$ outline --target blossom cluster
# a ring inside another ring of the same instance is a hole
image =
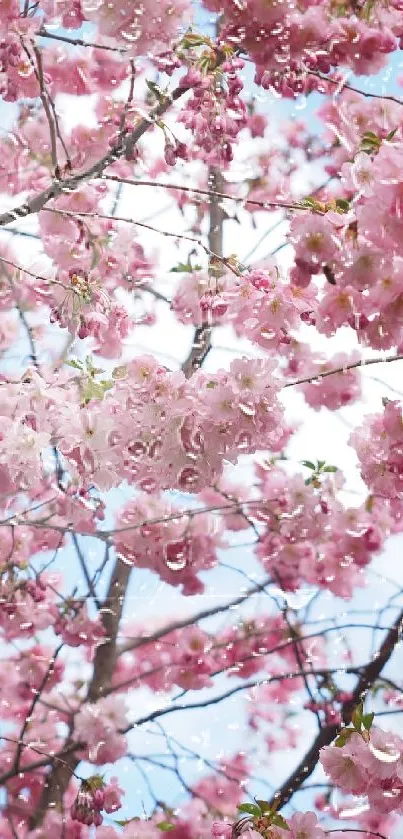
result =
[[[370,804],[376,812],[385,813],[392,811],[403,812],[403,772],[402,767],[403,751],[403,740],[397,735],[373,726],[366,738],[357,732],[350,732],[351,736],[341,745],[333,744],[322,749],[321,754],[321,761],[326,773],[340,789],[355,795],[366,795]]]

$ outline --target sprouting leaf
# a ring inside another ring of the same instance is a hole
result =
[[[318,203],[315,198],[311,197],[307,196],[309,197],[304,198],[300,203],[308,208],[316,208]]]
[[[363,139],[374,140],[372,141],[380,142],[379,139],[378,135],[375,132],[371,131],[365,131],[363,135]]]
[[[360,702],[353,712],[352,717],[352,722],[356,730],[359,731],[361,730],[362,719],[363,715],[363,704],[364,703]]]
[[[153,94],[159,103],[163,103],[166,99],[166,95],[162,89],[154,82],[150,80],[146,80],[146,84],[151,93]]]
[[[340,198],[337,198],[335,202],[338,209],[344,212],[347,212],[350,208],[350,204],[348,200]]]
[[[334,473],[338,471],[338,467],[337,467],[333,465],[325,465],[327,466],[323,467],[322,471],[328,473]]]
[[[305,460],[301,462],[302,464],[303,465],[308,468],[315,471],[316,468],[314,463],[308,460]]]
[[[374,718],[375,714],[373,712],[369,713],[363,714],[362,719],[362,724],[366,731],[370,731]]]
[[[374,497],[373,495],[369,495],[365,503],[365,508],[368,513],[371,513],[373,508],[374,501]]]
[[[343,747],[348,741],[354,732],[354,729],[347,727],[345,728],[344,728],[336,739],[334,743],[335,746],[339,747]]]
[[[129,819],[117,820],[116,819],[114,823],[120,826],[124,827],[129,824],[133,822],[141,821],[142,820],[138,817],[133,817]]]
[[[238,806],[237,811],[246,813],[257,817],[261,816],[262,812],[260,807],[256,804],[246,803]]]
[[[191,273],[195,270],[201,270],[198,268],[193,268],[189,261],[188,263],[178,263],[177,265],[170,269],[170,273]]]
[[[199,33],[193,32],[190,29],[183,37],[181,42],[184,48],[194,47],[203,45],[207,43],[209,39]]]
[[[396,128],[392,130],[387,134],[386,139],[388,141],[392,140],[396,133],[398,129],[397,126]]]
[[[268,802],[264,800],[260,800],[255,798],[255,801],[258,806],[263,814],[266,814],[272,812],[272,808],[270,806],[269,802]]]
[[[279,814],[275,814],[272,820],[272,824],[285,830],[290,831],[290,828],[288,824],[284,818]]]
[[[175,825],[172,823],[168,821],[162,821],[156,824],[156,826],[162,831],[167,832],[172,830],[175,829]]]

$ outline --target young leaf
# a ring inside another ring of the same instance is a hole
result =
[[[162,831],[167,832],[172,830],[175,829],[175,825],[172,823],[168,821],[162,821],[156,824],[156,826]]]
[[[129,824],[136,821],[140,821],[142,820],[138,817],[133,817],[129,819],[117,820],[115,820],[114,823],[120,826],[124,827]]]
[[[269,802],[268,802],[264,800],[255,799],[256,804],[258,805],[262,813],[263,814],[267,814],[271,812],[272,812],[272,808],[270,806]]]
[[[335,747],[343,747],[348,741],[354,732],[354,729],[345,727],[347,728],[344,728],[336,739],[334,743]]]
[[[166,96],[163,91],[155,82],[146,79],[146,84],[151,93],[154,95],[158,102],[162,104],[166,100]]]
[[[256,804],[246,803],[238,806],[238,811],[240,812],[249,814],[258,817],[262,815],[261,807]]]
[[[350,205],[348,200],[338,198],[335,203],[338,209],[346,212],[350,209]]]
[[[272,824],[285,830],[290,831],[290,827],[286,821],[280,814],[276,814],[273,818],[272,820]]]
[[[355,709],[352,715],[352,722],[356,730],[359,731],[361,730],[362,719],[363,713],[363,704],[361,701],[358,706]]]
[[[362,719],[362,724],[364,728],[366,731],[370,731],[374,718],[375,714],[372,712],[370,713],[363,714]]]
[[[392,130],[387,134],[386,139],[388,141],[392,140],[396,133],[398,129],[396,128]]]
[[[191,264],[189,263],[178,263],[177,265],[170,269],[170,273],[192,273],[193,269]]]

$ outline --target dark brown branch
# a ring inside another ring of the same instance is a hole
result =
[[[157,709],[146,716],[139,718],[129,725],[122,733],[126,733],[131,730],[166,715],[180,711],[184,711],[204,708],[216,705],[240,692],[257,687],[262,687],[269,684],[287,679],[293,679],[300,678],[304,676],[320,676],[325,677],[340,672],[338,668],[332,669],[324,669],[301,671],[276,675],[261,679],[252,680],[236,686],[217,696],[193,703],[186,704],[182,703],[172,704],[164,708]],[[358,667],[345,669],[344,672],[357,673]],[[338,728],[334,725],[336,734]],[[322,732],[326,730],[322,728]]]
[[[287,383],[282,388],[286,388],[306,383],[314,382],[335,374],[345,373],[349,370],[376,364],[392,362],[403,359],[403,355],[401,354],[400,354],[378,358],[362,359],[356,362],[351,363],[335,369],[328,370]]]
[[[71,162],[69,153],[60,129],[58,116],[54,102],[45,84],[41,52],[39,48],[35,46],[34,51],[37,62],[38,71],[37,76],[41,92],[41,99],[43,93],[43,102],[46,100],[51,110],[53,118],[55,132],[60,142],[64,152],[67,167],[71,172]],[[57,178],[60,174],[56,159],[55,175]],[[48,112],[46,108],[46,112],[48,116]]]
[[[116,641],[120,622],[123,610],[124,602],[132,567],[124,563],[118,558],[116,558],[106,598],[100,612],[106,634],[105,641],[98,648],[95,656],[93,677],[88,692],[88,701],[93,702],[100,697],[103,688],[107,688],[110,684],[115,666],[118,652]]]
[[[83,172],[65,179],[61,182],[57,180],[53,181],[49,187],[17,207],[4,213],[0,214],[0,226],[4,226],[19,219],[41,211],[49,201],[65,193],[73,192],[83,183],[93,178],[99,178],[105,169],[123,156],[131,154],[138,141],[146,132],[168,109],[171,105],[187,92],[187,88],[178,87],[172,94],[168,94],[156,105],[150,111],[147,117],[141,119],[135,129],[118,140],[112,148],[99,160]]]
[[[53,673],[56,659],[64,644],[60,644],[51,658],[45,673],[39,686],[35,691],[30,707],[27,712],[18,740],[18,744],[15,757],[14,766],[15,775],[19,770],[19,764],[22,751],[24,744],[24,736],[32,720],[32,715],[44,689],[48,680]]]
[[[60,168],[58,163],[57,152],[56,127],[44,81],[43,69],[40,52],[35,46],[34,50],[37,61],[37,67],[23,39],[21,37],[21,43],[24,50],[32,67],[39,86],[39,94],[45,113],[49,128],[49,134],[51,150],[51,154],[53,169],[53,174],[57,179],[60,175]]]
[[[399,639],[399,632],[403,617],[403,611],[401,611],[395,622],[388,632],[378,651],[362,671],[352,695],[351,699],[342,705],[342,716],[345,724],[349,724],[353,710],[382,672],[383,667],[387,664]],[[329,745],[337,735],[338,725],[327,725],[319,733],[297,767],[274,796],[273,802],[279,808],[283,807],[290,799],[296,791],[313,772],[318,762],[321,750],[325,745]]]
[[[120,649],[120,653],[131,651],[147,644],[154,643],[166,635],[172,632],[186,627],[207,618],[229,610],[241,604],[255,594],[260,592],[262,588],[270,583],[271,579],[270,577],[260,583],[255,585],[231,601],[224,604],[201,610],[189,618],[180,619],[164,626],[159,630],[147,636],[137,638],[124,644]]]
[[[210,252],[220,259],[223,257],[223,229],[224,217],[219,198],[223,194],[221,190],[224,182],[218,169],[211,167],[209,181],[211,183],[212,191],[211,195],[209,229],[208,242]],[[211,348],[212,326],[207,320],[201,326],[196,328],[191,348],[189,353],[182,366],[183,373],[188,379],[199,368],[207,356]],[[213,265],[211,260],[209,274],[213,283],[214,281],[214,274],[216,270]]]
[[[324,82],[339,88],[340,94],[343,90],[347,90],[358,93],[367,98],[373,98],[375,99],[391,101],[399,105],[403,105],[403,101],[400,99],[392,95],[386,95],[371,93],[373,92],[364,91],[351,85],[346,82],[329,77],[318,71],[310,70],[308,75],[314,76]]]
[[[87,47],[115,52],[122,54],[127,53],[129,48],[122,47],[118,47],[91,42],[87,42],[80,38],[73,38],[62,35],[51,33],[42,27],[38,32],[37,35],[43,38],[51,39],[70,44],[70,45],[77,46]]]
[[[106,635],[104,643],[98,647],[95,657],[92,677],[87,694],[87,701],[94,702],[100,698],[103,686],[109,686],[116,662],[117,650],[116,641],[129,579],[132,568],[116,559],[105,600],[100,611]],[[73,752],[62,766],[58,767],[49,773],[40,804],[31,822],[31,827],[35,828],[42,823],[44,817],[50,806],[54,806],[56,801],[62,799],[79,760]],[[65,745],[74,747],[74,743],[70,741]],[[75,748],[78,749],[78,743]]]

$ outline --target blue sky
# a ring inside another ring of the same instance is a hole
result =
[[[246,580],[238,573],[222,567],[203,575],[207,586],[205,595],[185,600],[177,591],[160,583],[150,571],[134,570],[126,604],[126,616],[148,619],[176,616],[185,610],[192,613],[220,599],[223,603],[246,586]],[[166,719],[167,729],[207,755],[216,754],[220,751],[231,754],[244,744],[248,735],[244,727],[242,698],[236,698],[225,705],[192,714],[178,714]],[[305,427],[293,443],[292,451],[297,459],[312,456],[329,458],[346,467],[353,481],[354,468],[351,464],[351,452],[346,445],[349,432],[337,418],[305,412]],[[289,117],[306,119],[314,132],[319,130],[320,124],[314,114],[323,98],[317,94],[286,102],[280,101],[269,93],[256,92],[258,107],[270,114],[275,122]],[[139,815],[150,810],[152,802],[146,783],[127,761],[116,773],[115,767],[108,767],[108,775],[118,774],[131,791],[121,817]],[[402,91],[395,78],[403,71],[403,53],[396,53],[387,69],[369,79],[351,77],[350,81],[362,90],[402,95]],[[185,796],[168,774],[156,769],[153,773],[153,782],[160,796],[175,804]],[[234,547],[222,555],[222,559],[252,576],[258,573],[258,566],[247,549]],[[403,581],[403,571],[396,563],[400,542],[393,541],[385,553],[375,564],[380,574],[388,572]],[[67,590],[77,582],[78,566],[74,551],[69,548],[62,551],[55,565],[63,570]],[[374,577],[367,590],[357,592],[351,605],[358,610],[376,602],[380,588],[379,579]],[[130,495],[125,486],[108,494],[107,528],[113,521],[113,514]],[[95,540],[81,538],[80,543],[87,556],[89,566],[94,569],[99,562],[101,550]],[[179,336],[171,345],[172,352],[179,358],[183,352],[184,332],[166,318],[167,334]],[[367,406],[377,405],[386,388],[377,385],[368,378],[365,395]],[[136,694],[131,711],[136,718],[154,699],[149,692],[142,690]],[[276,774],[286,776],[300,755],[296,753],[276,759]],[[317,609],[317,618],[331,608],[337,613],[349,607],[343,602],[324,597]],[[135,731],[132,737],[134,750],[155,749],[153,737]],[[15,106],[3,103],[0,108],[3,131],[10,125],[15,113]],[[266,599],[259,595],[244,613],[252,613],[256,608],[266,610]],[[211,26],[211,15],[198,9],[199,25],[207,30]],[[207,362],[213,369],[219,356],[220,363],[227,363],[232,356],[230,352],[217,354]],[[290,409],[299,415],[304,410],[302,401],[290,398]],[[239,231],[234,229],[228,233],[228,253],[239,238]],[[243,242],[246,251],[260,233],[248,231]],[[342,415],[347,422],[356,420],[357,414],[348,408]],[[76,35],[91,37],[91,27],[86,27]],[[266,791],[256,783],[253,794],[264,795]],[[387,371],[384,377],[392,385],[395,373]],[[99,596],[105,594],[107,577],[99,587]],[[302,752],[311,735],[308,722]],[[249,68],[244,73],[248,87],[252,85]],[[205,695],[189,693],[189,702]],[[148,333],[140,331],[141,340],[148,341]],[[213,628],[220,626],[221,618],[209,624]],[[241,468],[241,474],[247,479],[248,471]],[[271,768],[267,766],[267,776],[271,775]],[[399,650],[400,663],[403,664],[402,654]],[[226,333],[225,341],[232,340]],[[326,435],[322,434],[326,422]],[[297,801],[302,804],[301,795]]]

